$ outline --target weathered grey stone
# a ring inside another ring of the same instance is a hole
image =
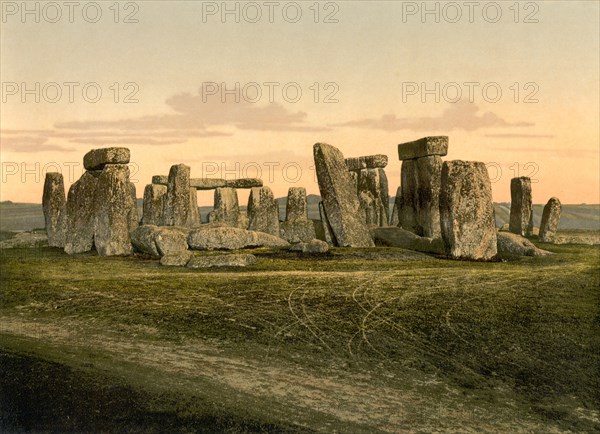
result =
[[[560,220],[561,208],[561,203],[559,199],[555,197],[552,197],[545,206],[543,212],[539,232],[539,239],[543,242],[554,242],[555,240]]]
[[[101,171],[86,171],[76,182],[71,185],[67,198],[67,216],[65,246],[65,253],[72,254],[86,252],[91,250],[94,245],[95,221],[97,202],[96,200],[98,181]]]
[[[363,169],[370,169],[385,168],[388,163],[388,159],[387,155],[377,154],[378,155],[363,156],[359,157],[347,158],[345,160],[346,165],[349,171],[359,171]]]
[[[157,257],[161,256],[156,246],[155,238],[159,227],[155,225],[141,225],[131,233],[131,241],[135,251]]]
[[[165,266],[177,266],[182,267],[186,266],[192,257],[193,253],[189,251],[182,251],[180,252],[167,254],[161,257],[160,261],[160,265]]]
[[[361,216],[361,220],[368,226],[379,226],[379,208],[373,195],[370,191],[360,191],[358,195]]]
[[[279,226],[279,208],[271,190],[269,187],[262,187],[258,188],[252,188],[249,198],[247,209],[247,213],[249,221],[248,229],[254,231],[264,232],[272,235],[279,236],[280,229]]]
[[[154,175],[152,178],[152,184],[167,186],[168,184],[168,176],[164,175]]]
[[[384,169],[362,169],[358,174],[358,192],[359,202],[365,214],[366,218],[365,222],[369,225],[387,226],[389,218],[389,204],[388,181]],[[368,201],[369,197],[363,197],[365,192],[369,193],[373,201]],[[371,203],[370,208],[367,208],[369,202]]]
[[[147,184],[144,191],[142,224],[149,224],[158,225],[162,224],[162,217],[164,205],[164,201],[167,190],[167,187],[163,185],[153,184]]]
[[[129,167],[124,164],[107,164],[98,178],[97,187],[94,243],[99,256],[128,255],[133,253],[130,235],[130,227],[132,219],[131,214],[135,210],[137,221],[137,210],[132,205],[132,198],[129,180]]]
[[[183,164],[179,164],[171,167],[168,181],[167,192],[164,200],[163,219],[163,225],[168,226],[179,226],[192,227],[197,226],[201,223],[198,218],[197,206],[192,202],[195,202],[191,196],[190,181],[190,167]],[[194,206],[196,206],[196,210],[194,210]]]
[[[63,248],[65,244],[66,218],[66,201],[63,177],[62,173],[55,173],[46,173],[42,201],[45,224],[48,240],[49,247],[59,247]]]
[[[191,249],[198,250],[235,250],[244,248],[259,247],[285,247],[290,246],[288,242],[278,237],[265,233],[246,230],[238,228],[228,227],[210,227],[193,229],[188,236],[188,244]]]
[[[303,187],[291,187],[288,191],[287,201],[286,208],[286,221],[291,222],[298,220],[307,220],[308,218],[307,204],[306,189]]]
[[[403,229],[398,227],[391,226],[389,227],[379,227],[371,229],[371,233],[377,245],[396,247],[427,253],[445,254],[445,246],[441,239],[435,239],[427,237],[420,237],[412,232]]]
[[[318,143],[314,145],[314,158],[319,187],[328,221],[334,235],[336,245],[344,247],[370,247],[375,246],[366,225],[359,214],[360,206],[356,191],[353,185],[352,179],[347,169],[343,155],[337,148],[323,143]]]
[[[433,136],[431,137],[427,137],[414,141],[405,143],[398,145],[399,160],[407,160],[420,158],[434,155],[441,156],[447,155],[448,149],[448,136]]]
[[[14,248],[18,249],[27,248],[37,248],[48,247],[48,238],[46,234],[41,232],[34,231],[30,232],[23,232],[15,234],[13,237],[2,241],[0,241],[0,249],[7,249]]]
[[[400,212],[400,206],[402,198],[401,196],[402,194],[402,188],[398,187],[395,198],[394,204],[392,208],[392,212],[390,218],[390,226],[399,226],[400,222],[399,216]]]
[[[292,221],[285,221],[280,223],[280,237],[291,243],[307,242],[317,237],[315,225],[313,221],[308,219],[299,219]]]
[[[108,164],[128,164],[130,161],[130,153],[129,149],[121,147],[108,147],[110,148],[93,149],[86,154],[85,155],[83,160],[85,170],[101,170]]]
[[[134,183],[128,181],[127,183],[130,194],[129,225],[129,230],[130,232],[136,229],[140,224],[140,217],[138,213],[137,199],[136,188]]]
[[[190,189],[190,210],[191,220],[195,223],[189,227],[195,226],[199,226],[201,223],[200,209],[199,208],[197,198],[197,191],[194,189]]]
[[[402,162],[401,169],[401,191],[399,205],[399,226],[406,230],[416,233],[418,228],[417,205],[416,199],[417,191],[417,176],[416,171],[417,169],[415,160],[406,160]]]
[[[416,198],[417,220],[417,234],[426,237],[438,238],[441,236],[439,206],[439,198],[441,186],[441,172],[443,163],[440,156],[428,156],[416,160],[417,190]]]
[[[511,179],[511,205],[509,227],[510,232],[522,235],[531,235],[532,223],[532,197],[531,180],[527,177],[520,177]]]
[[[524,256],[544,256],[550,254],[550,252],[540,249],[527,239],[517,234],[502,232],[497,233],[497,242],[498,258],[506,260],[513,259]]]
[[[491,185],[486,166],[480,162],[468,162],[456,160],[443,163],[440,200],[441,233],[446,247],[446,251],[451,257],[475,260],[490,260],[497,254],[497,243]]]
[[[188,251],[188,243],[187,245],[188,234],[183,232],[177,228],[167,227],[162,227],[155,233],[155,245],[160,256],[177,253]]]
[[[322,224],[323,236],[323,240],[327,242],[331,246],[335,246],[335,239],[324,208],[323,202],[319,202],[319,209],[320,219]]]
[[[314,239],[307,242],[302,242],[295,244],[290,247],[290,251],[295,251],[305,253],[312,253],[310,254],[319,253],[326,253],[329,249],[329,245],[325,241]]]
[[[198,190],[209,190],[217,188],[231,188],[246,189],[258,187],[262,187],[264,182],[260,179],[252,178],[243,178],[232,180],[209,178],[192,178],[190,181],[190,186]]]
[[[217,188],[214,193],[214,209],[209,214],[208,222],[219,222],[224,223],[232,227],[238,227],[244,229],[248,226],[242,226],[241,214],[239,208],[237,189],[222,187],[224,188]]]
[[[224,255],[198,256],[193,256],[187,264],[187,268],[202,268],[225,267],[244,267],[257,263],[257,258],[251,254],[226,254]]]

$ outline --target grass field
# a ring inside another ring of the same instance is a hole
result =
[[[505,263],[476,263],[442,260],[399,249],[335,249],[324,257],[300,257],[293,253],[255,250],[260,262],[244,270],[205,271],[160,267],[156,261],[142,258],[98,257],[92,254],[69,256],[57,249],[1,250],[2,290],[0,301],[0,361],[3,372],[0,397],[0,420],[6,431],[31,428],[49,431],[225,432],[596,432],[600,430],[600,247],[540,245],[558,254]]]

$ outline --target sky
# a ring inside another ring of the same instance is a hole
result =
[[[278,197],[285,196],[289,187],[304,186],[309,193],[319,194],[312,159],[312,144],[323,141],[337,147],[348,157],[382,153],[390,158],[386,170],[392,195],[401,182],[397,145],[427,136],[449,135],[449,153],[444,159],[483,161],[487,164],[495,201],[510,201],[510,179],[515,176],[531,176],[534,203],[545,203],[552,195],[569,204],[600,202],[600,46],[600,1],[478,2],[328,1],[266,2],[138,1],[134,2],[1,2],[0,71],[2,86],[0,121],[1,200],[40,203],[45,172],[62,171],[67,189],[83,172],[83,156],[92,148],[123,145],[131,150],[131,176],[140,198],[153,175],[167,175],[172,164],[189,164],[193,177],[261,177]],[[212,204],[211,192],[199,193],[200,204]],[[244,204],[247,194],[240,191],[240,201]]]

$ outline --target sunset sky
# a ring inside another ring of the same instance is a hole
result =
[[[83,173],[82,157],[89,149],[107,146],[126,146],[132,150],[132,174],[139,198],[152,175],[167,174],[172,163],[191,165],[193,177],[261,176],[279,198],[292,186],[306,186],[308,193],[318,193],[312,159],[312,144],[323,141],[339,148],[347,157],[380,153],[389,155],[390,194],[394,194],[400,182],[397,144],[430,135],[450,136],[448,159],[476,160],[488,163],[495,201],[510,201],[510,178],[531,175],[534,203],[544,203],[553,195],[565,203],[600,203],[599,1],[498,2],[499,9],[479,1],[471,12],[464,2],[427,2],[428,9],[439,8],[439,23],[433,13],[421,16],[421,2],[361,1],[327,2],[278,2],[269,18],[269,2],[226,2],[227,9],[240,11],[222,16],[223,2],[161,1],[121,2],[116,18],[113,2],[97,2],[103,15],[94,23],[98,11],[82,2],[69,21],[69,8],[59,1],[61,19],[45,3],[27,2],[29,9],[39,8],[39,24],[33,11],[23,17],[20,2],[2,2],[1,43],[1,200],[41,203],[44,171],[63,170],[67,187]],[[211,83],[225,83],[230,91],[240,84],[239,102],[234,94],[221,94]],[[434,90],[439,83],[439,103],[422,89]],[[211,193],[200,194],[201,204],[211,204]],[[103,92],[97,103],[92,102],[99,87]],[[88,102],[81,92],[86,83]],[[72,103],[69,99],[69,88],[74,89]],[[298,88],[303,94],[293,103]],[[495,103],[497,88],[503,93]]]

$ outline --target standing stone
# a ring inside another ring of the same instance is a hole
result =
[[[374,169],[362,169],[358,174],[358,193],[359,201],[368,219],[365,223],[380,226],[387,226],[389,217],[389,201],[388,182],[384,169],[378,168]],[[367,205],[365,202],[367,198],[363,193],[369,193],[372,198],[372,202],[371,209],[363,208]]]
[[[360,191],[358,197],[361,216],[361,220],[368,226],[379,226],[378,222],[379,216],[379,208],[375,198],[374,198],[372,193],[369,191]]]
[[[130,151],[128,148],[118,147],[112,147],[108,148],[94,149],[85,154],[83,161],[85,170],[101,170],[108,164],[128,164],[130,161]]]
[[[192,227],[197,226],[201,223],[195,217],[199,214],[193,210],[193,200],[190,193],[190,167],[183,164],[178,164],[171,167],[168,179],[167,192],[164,202],[163,217],[163,225],[168,226],[175,226]]]
[[[269,187],[260,187],[258,188],[252,188],[251,191],[247,208],[247,213],[249,221],[248,229],[254,231],[262,232],[277,236],[280,236],[279,215],[279,208],[272,191]]]
[[[401,167],[401,190],[399,212],[399,226],[406,230],[417,233],[418,224],[417,217],[417,208],[416,199],[417,185],[416,164],[415,160],[403,160]]]
[[[66,202],[63,175],[60,173],[46,173],[43,194],[43,209],[45,221],[45,225],[48,239],[48,245],[51,247],[59,247],[63,248],[65,244],[66,216]]]
[[[130,200],[129,207],[130,205],[129,220],[129,231],[131,232],[135,230],[139,226],[140,222],[140,218],[138,214],[137,199],[136,188],[134,183],[129,181],[127,182],[130,195]]]
[[[531,180],[527,177],[521,177],[511,179],[511,205],[509,227],[510,232],[518,234],[522,236],[531,235],[530,222],[532,223],[532,197]]]
[[[480,162],[468,162],[456,160],[443,163],[442,171],[440,203],[441,225],[441,232],[447,254],[455,258],[459,258],[475,260],[491,260],[497,253],[497,242],[492,195],[491,184],[485,164]]]
[[[394,203],[390,219],[390,226],[399,226],[400,222],[399,216],[400,210],[400,206],[401,200],[402,188],[398,187],[396,194]]]
[[[292,222],[298,220],[307,220],[308,216],[306,190],[304,187],[291,187],[288,191],[287,201],[286,208],[286,221]]]
[[[221,222],[233,227],[246,228],[241,226],[241,214],[239,208],[237,190],[233,188],[217,188],[214,193],[214,210],[210,212],[208,218],[209,222]]]
[[[306,191],[304,187],[291,187],[288,191],[286,210],[286,221],[280,223],[280,237],[291,243],[306,242],[316,238],[316,231],[314,222],[308,219],[308,215]]]
[[[80,179],[71,185],[67,198],[67,217],[65,247],[64,249],[66,253],[71,254],[86,252],[91,250],[94,245],[95,219],[97,203],[96,199],[98,180],[102,171],[85,171]]]
[[[95,219],[94,243],[99,256],[128,255],[133,253],[130,235],[130,225],[132,209],[131,203],[132,199],[129,178],[129,167],[124,164],[107,164],[102,171],[98,178],[96,197],[97,208]]]
[[[440,224],[439,203],[439,198],[441,186],[441,180],[442,160],[440,156],[435,155],[420,158],[416,160],[417,192],[416,196],[417,222],[417,235],[433,238],[439,238],[441,234]]]
[[[192,226],[196,226],[200,225],[201,221],[200,210],[198,205],[197,196],[197,192],[194,188],[190,188],[190,213],[192,222],[196,222]]]
[[[539,233],[539,239],[543,242],[554,242],[555,240],[560,220],[561,208],[561,203],[559,199],[553,196],[547,203],[544,208]]]
[[[144,191],[142,224],[149,225],[162,225],[164,201],[167,190],[166,186],[155,184],[147,184]]]
[[[335,147],[322,143],[316,143],[313,148],[316,171],[324,208],[337,245],[343,247],[373,247],[374,244],[367,227],[359,215],[360,206],[357,195],[352,179],[349,173],[342,153]]]

